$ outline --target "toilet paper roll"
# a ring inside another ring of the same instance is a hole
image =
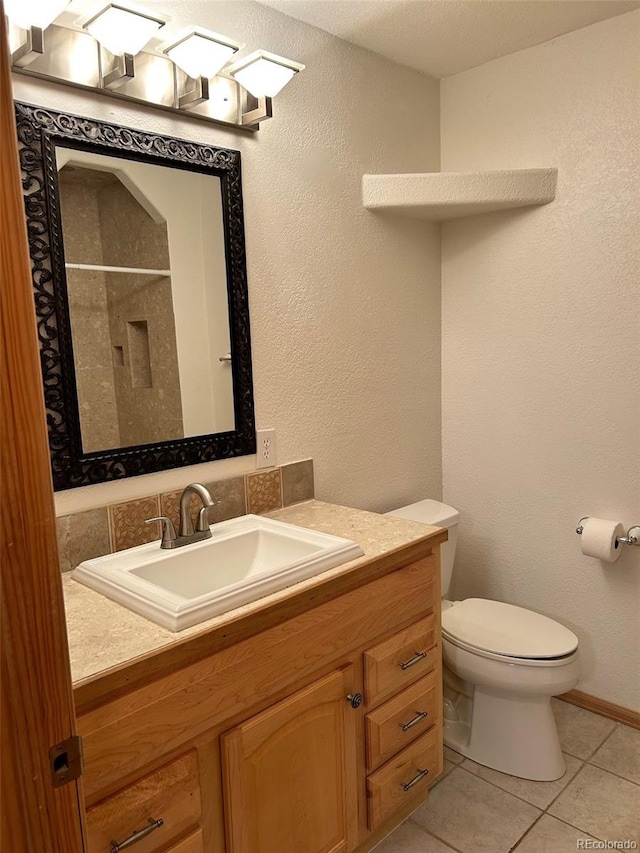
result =
[[[584,555],[596,558],[613,564],[620,556],[624,546],[617,544],[617,538],[625,535],[623,525],[614,521],[591,517],[584,522],[581,537],[581,550]]]

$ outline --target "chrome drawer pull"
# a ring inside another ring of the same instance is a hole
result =
[[[153,831],[163,826],[164,822],[162,819],[154,820],[149,817],[149,825],[140,830],[136,831],[130,836],[122,842],[118,844],[117,842],[112,841],[111,846],[110,853],[118,853],[128,848],[137,842],[148,836]]]
[[[418,774],[411,780],[407,783],[401,783],[403,790],[406,792],[428,775],[429,771],[428,768],[424,770],[419,770]]]
[[[419,722],[424,719],[428,716],[428,712],[425,711],[417,712],[415,717],[407,723],[399,725],[404,733],[409,730]]]
[[[427,653],[423,652],[416,652],[412,658],[408,661],[399,663],[400,667],[403,671],[413,666],[422,660],[427,657]]]

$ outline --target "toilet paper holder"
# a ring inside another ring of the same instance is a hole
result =
[[[640,545],[640,525],[636,525],[629,528],[625,537],[617,537],[616,542],[617,544],[636,545]],[[587,521],[590,517],[582,517],[580,520],[576,529],[576,534],[581,535],[583,531],[583,523]]]

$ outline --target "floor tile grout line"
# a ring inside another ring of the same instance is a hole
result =
[[[604,745],[609,739],[617,729],[617,724],[614,724],[613,728],[604,738],[600,743],[590,754],[585,760],[585,761],[589,762]]]
[[[504,789],[464,767],[464,758],[461,763],[452,767],[447,776],[451,775],[458,768],[465,771],[469,776],[475,776],[480,782],[485,782],[503,793],[514,798],[531,807],[536,809],[539,813],[530,825],[509,849],[509,853],[517,852],[518,847],[545,815],[569,827],[573,830],[599,841],[607,841],[591,829],[575,825],[565,818],[550,813],[549,810],[566,790],[584,771],[587,766],[591,766],[602,772],[608,773],[613,776],[640,788],[635,782],[592,764],[587,759],[580,759],[576,756],[571,756],[580,761],[580,765],[576,772],[544,809],[524,799],[520,796]],[[430,831],[413,819],[413,814],[408,819],[412,824],[423,832],[457,853],[464,853],[449,842]],[[606,742],[613,732],[612,732],[602,741],[601,746]],[[599,750],[599,746],[593,754]],[[443,781],[444,775],[439,781]]]
[[[640,783],[619,774],[609,769],[596,764],[590,761],[585,761],[584,763],[601,771],[608,773],[613,776],[617,778],[627,782],[640,788]]]
[[[463,767],[462,763],[455,766],[446,776],[450,776],[456,768],[463,770],[469,775],[477,779],[490,785],[502,793],[515,798],[526,805],[537,810],[539,813],[535,818],[531,826],[527,828],[514,845],[510,847],[508,853],[511,853],[524,836],[528,833],[532,826],[536,824],[546,812],[539,807],[535,805],[508,791],[507,791],[475,774]],[[429,831],[413,820],[412,815],[408,818],[425,832],[435,838],[442,843],[461,853],[462,853],[450,843]]]
[[[549,816],[561,821],[579,832],[583,832],[587,835],[590,835],[594,838],[600,841],[606,841],[606,838],[601,838],[594,832],[570,823],[569,821],[559,816],[546,811],[549,815]],[[575,775],[571,781],[575,781],[587,766],[594,766],[589,764],[585,761],[582,766]],[[549,805],[548,809],[555,803],[558,798],[557,798]]]
[[[458,767],[469,775],[486,783],[505,794],[507,794],[532,807],[537,809],[542,812],[542,808],[524,799],[520,796],[504,789],[489,780],[485,779],[469,770],[462,765],[458,765]]]
[[[576,772],[562,789],[558,793],[551,801],[544,810],[546,814],[550,808],[567,789],[578,777],[582,772],[587,763],[585,760],[581,760],[581,765]],[[555,815],[551,815],[552,817]]]
[[[509,853],[512,853],[522,842],[531,831],[539,822],[545,814],[545,812],[541,812],[541,813],[527,829],[521,836],[518,840],[510,849]]]
[[[441,777],[440,781],[450,774],[455,767],[459,767],[471,775],[476,776],[487,782],[497,789],[510,794],[521,801],[540,809],[546,812],[566,789],[576,778],[587,764],[629,783],[640,787],[639,783],[608,768],[595,764],[592,760],[598,752],[612,736],[619,725],[624,725],[616,722],[613,729],[606,735],[601,743],[590,753],[589,757],[583,757],[575,755],[565,749],[561,750],[566,754],[575,759],[581,762],[581,766],[571,778],[565,784],[561,789],[545,807],[540,806],[530,802],[519,795],[507,790],[464,767],[465,757],[448,772]]]
[[[601,838],[594,833],[583,828],[570,823],[569,821],[563,818],[556,815],[550,815],[548,816],[570,827],[575,830],[593,838],[599,841],[606,841],[606,839]]]
[[[449,842],[446,841],[435,834],[429,831],[416,821],[412,820],[412,816],[415,812],[407,819],[407,822],[410,822],[422,832],[426,835],[435,839],[440,843],[444,845],[457,853],[463,853],[465,852],[460,850]]]
[[[470,775],[475,777],[486,783],[491,785],[498,790],[509,795],[530,806],[539,810],[544,813],[557,798],[576,777],[583,767],[580,767],[574,776],[569,779],[564,786],[546,807],[539,806],[533,803],[519,795],[500,787],[500,786],[469,770],[461,764],[456,766],[463,770]],[[526,780],[529,781],[537,781],[535,780]],[[570,757],[576,758],[574,755]],[[482,767],[483,765],[478,765]]]

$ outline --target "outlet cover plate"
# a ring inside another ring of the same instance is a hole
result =
[[[276,466],[276,440],[275,429],[265,429],[256,431],[256,468],[267,468]]]

